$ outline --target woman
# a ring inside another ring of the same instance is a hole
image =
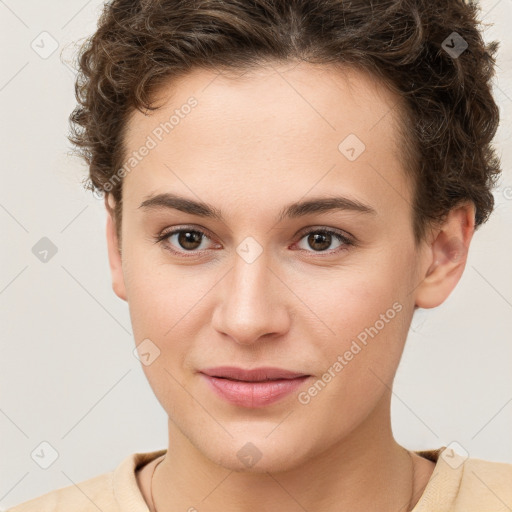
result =
[[[458,1],[221,0],[147,1],[116,0],[106,5],[97,30],[82,50],[72,139],[89,165],[91,189],[106,196],[108,253],[114,292],[129,304],[138,357],[155,394],[168,416],[168,448],[129,456],[112,472],[47,494],[11,509],[15,512],[42,510],[116,510],[303,511],[489,511],[512,507],[512,465],[473,459],[456,445],[419,452],[408,451],[394,440],[389,416],[393,382],[415,309],[436,307],[446,300],[462,276],[474,230],[486,221],[493,208],[492,190],[501,169],[491,144],[499,121],[490,83],[497,43],[483,44],[475,6]]]

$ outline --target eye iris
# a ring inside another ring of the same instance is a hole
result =
[[[315,248],[320,250],[324,250],[328,248],[330,246],[331,242],[331,235],[327,233],[313,233],[308,236],[308,242],[312,248]],[[323,238],[324,242],[323,244],[320,245],[323,247],[315,247],[314,243],[321,242]],[[325,242],[325,239],[327,239],[327,242]]]
[[[193,231],[182,231],[178,233],[178,241],[181,246],[185,249],[191,250],[195,249],[200,245],[201,239],[201,233]],[[197,246],[193,245],[198,242]],[[192,247],[188,246],[192,243]]]
[[[174,233],[177,235],[179,244],[183,249],[191,251],[197,249],[201,242],[203,234],[199,231],[187,230],[181,230]],[[329,248],[332,242],[332,235],[328,232],[311,232],[308,236],[308,242],[310,246],[318,251],[323,251]]]

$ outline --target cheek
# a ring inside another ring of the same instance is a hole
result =
[[[141,367],[157,399],[165,410],[170,411],[189,398],[183,390],[179,383],[183,381],[181,371],[193,338],[190,332],[184,331],[199,310],[200,304],[199,299],[204,293],[201,284],[183,275],[183,267],[175,267],[161,262],[151,256],[151,250],[129,248],[125,255],[125,283],[135,346],[140,346],[139,353],[141,360]],[[149,353],[148,360],[144,361],[143,353]]]
[[[327,333],[320,338],[313,328],[309,334],[310,340],[314,340],[316,352],[323,355],[318,369],[326,372],[322,380],[328,381],[329,392],[322,392],[326,400],[344,397],[343,402],[356,408],[365,407],[364,400],[375,397],[391,384],[400,360],[413,311],[409,289],[408,276],[399,268],[408,268],[397,264],[390,256],[387,261],[382,257],[381,264],[365,267],[364,271],[350,272],[333,278],[329,283],[329,293],[318,294],[313,302],[315,311],[322,320],[322,332]]]
[[[331,425],[332,429],[326,436],[334,439],[339,435],[350,432],[360,424],[377,406],[388,398],[390,388],[400,360],[407,331],[406,325],[410,312],[396,297],[378,293],[371,295],[364,294],[337,294],[340,304],[327,314],[332,320],[331,326],[337,335],[316,342],[315,352],[320,356],[315,379],[297,398],[307,416],[320,432],[325,425]]]
[[[365,262],[339,269],[333,269],[329,274],[325,273],[321,279],[301,280],[296,276],[295,288],[299,296],[304,298],[324,323],[323,330],[343,344],[354,338],[379,321],[378,326],[382,332],[391,330],[388,326],[395,322],[395,317],[399,316],[396,311],[401,306],[392,307],[396,303],[403,304],[409,291],[410,281],[408,277],[401,269],[407,268],[405,263],[395,263],[392,253],[386,257],[382,253],[376,261],[370,261],[369,257]],[[387,328],[382,330],[381,314]]]
[[[176,266],[165,262],[160,250],[154,247],[138,247],[134,244],[127,246],[123,267],[126,290],[134,332],[138,337],[142,336],[147,337],[150,333],[162,339],[172,336],[172,330],[181,317],[191,310],[200,297],[201,288],[197,281],[197,270],[193,279],[193,267]]]

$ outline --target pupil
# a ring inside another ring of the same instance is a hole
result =
[[[186,249],[193,249],[198,248],[194,245],[196,241],[200,246],[200,239],[201,235],[199,232],[181,231],[178,236],[178,240],[181,246]]]
[[[181,231],[178,236],[178,240],[180,244],[183,248],[191,250],[197,248],[196,244],[200,244],[201,233],[193,231]],[[321,251],[326,249],[330,246],[331,242],[331,235],[324,233],[315,233],[309,235],[308,239],[308,243],[310,243],[310,246]]]
[[[319,245],[323,245],[323,247],[315,247],[318,249],[323,250],[327,249],[330,245],[330,241],[331,235],[324,233],[315,233],[317,234],[312,234],[308,237],[308,241],[312,247],[313,248],[315,248],[314,244],[324,239],[324,243]],[[325,242],[325,239],[327,239],[327,242]]]

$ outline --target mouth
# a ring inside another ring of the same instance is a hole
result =
[[[202,373],[211,377],[221,378],[246,382],[262,382],[280,380],[290,380],[310,375],[279,368],[269,367],[264,367],[247,370],[242,368],[225,366],[223,367],[218,367],[201,370]]]
[[[208,382],[210,389],[220,397],[234,405],[247,408],[260,408],[272,404],[288,395],[299,388],[311,375],[278,368],[263,367],[250,370],[233,367],[218,367],[202,370],[198,373]]]

